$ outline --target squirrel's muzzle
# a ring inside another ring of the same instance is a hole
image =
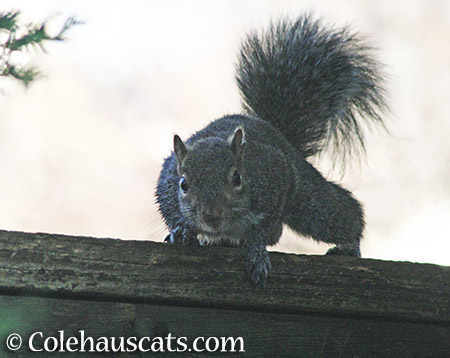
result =
[[[204,223],[208,226],[214,229],[216,229],[219,227],[223,220],[223,209],[220,207],[215,207],[211,208],[205,208],[201,210],[201,218]]]

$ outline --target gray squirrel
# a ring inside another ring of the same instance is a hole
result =
[[[364,150],[364,125],[384,125],[381,117],[386,108],[384,86],[379,63],[371,56],[372,50],[366,42],[347,28],[337,29],[324,26],[322,21],[305,14],[294,21],[286,19],[272,23],[266,32],[249,34],[244,40],[238,56],[236,79],[242,98],[243,114],[228,115],[214,121],[184,142],[178,135],[174,135],[174,151],[165,159],[156,189],[156,202],[170,232],[165,241],[176,244],[208,244],[245,247],[246,253],[245,267],[255,285],[265,286],[271,266],[266,246],[276,244],[281,236],[283,223],[299,234],[334,245],[326,254],[360,257],[360,242],[364,226],[364,216],[362,206],[348,190],[333,182],[328,181],[306,159],[331,146],[340,155],[351,156]]]

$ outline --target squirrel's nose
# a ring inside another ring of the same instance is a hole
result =
[[[212,208],[206,208],[202,210],[201,214],[203,222],[207,225],[215,229],[219,226],[222,221],[223,217],[223,212],[222,208],[218,207],[214,207]]]

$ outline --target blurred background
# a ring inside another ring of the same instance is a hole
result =
[[[350,24],[374,44],[389,76],[389,100],[393,111],[386,118],[391,133],[373,132],[368,143],[367,158],[361,165],[348,166],[345,176],[331,170],[327,159],[315,163],[328,178],[341,182],[364,203],[367,223],[362,249],[364,257],[434,263],[450,266],[450,2],[445,0],[372,1],[348,0],[281,1],[253,0],[183,1],[179,0],[77,1],[45,0],[1,0],[0,11],[22,10],[21,22],[39,22],[49,19],[49,30],[60,28],[69,15],[86,22],[69,30],[69,41],[45,45],[47,52],[30,50],[22,60],[38,67],[45,75],[26,89],[19,83],[0,77],[0,229],[162,241],[167,234],[154,202],[154,190],[162,161],[171,152],[172,138],[175,133],[185,138],[221,115],[240,112],[239,96],[234,81],[234,60],[242,37],[248,30],[266,26],[270,20],[282,16],[294,16],[307,9],[337,25]],[[325,253],[328,247],[294,235],[286,229],[280,243],[271,249],[279,251],[318,254]]]

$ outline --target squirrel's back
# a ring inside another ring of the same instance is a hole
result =
[[[363,134],[363,124],[383,124],[380,116],[385,106],[383,85],[379,64],[373,59],[372,50],[363,40],[345,28],[336,30],[325,26],[307,14],[302,16],[295,21],[283,20],[272,24],[265,33],[250,33],[244,41],[239,54],[236,72],[236,78],[242,97],[243,108],[246,113],[265,120],[280,130],[291,144],[305,157],[314,155],[330,145],[344,156],[358,149],[364,149]]]

